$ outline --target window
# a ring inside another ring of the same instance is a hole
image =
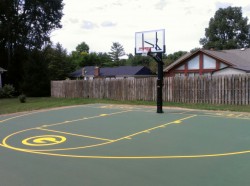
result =
[[[203,69],[216,69],[216,60],[206,55],[204,55],[203,58]]]
[[[223,64],[225,63],[220,63],[220,69],[227,67],[229,65]]]
[[[188,69],[199,69],[199,56],[197,56],[192,59],[188,61]]]

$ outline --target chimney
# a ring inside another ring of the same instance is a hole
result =
[[[94,70],[94,76],[95,78],[100,76],[100,68],[96,66]]]
[[[84,77],[86,73],[85,68],[82,68],[82,76]]]

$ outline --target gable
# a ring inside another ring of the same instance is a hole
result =
[[[222,68],[233,65],[231,63],[221,59],[217,58],[209,53],[203,51],[206,51],[204,50],[198,50],[197,52],[190,54],[191,53],[183,55],[182,57],[171,64],[164,69],[164,72],[167,72],[173,70],[184,70],[185,66],[185,64],[187,65],[188,69],[192,70],[199,69],[201,60],[202,60],[202,68],[205,69],[215,69],[217,68],[216,63],[219,62],[221,62],[218,64],[219,68]]]

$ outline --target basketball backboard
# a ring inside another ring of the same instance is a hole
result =
[[[138,32],[135,33],[135,54],[143,54],[146,52],[144,51],[149,51],[152,53],[165,53],[165,29],[161,29],[157,30],[154,30]]]

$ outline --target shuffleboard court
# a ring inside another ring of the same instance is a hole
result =
[[[64,186],[73,185],[102,186],[119,185],[143,186],[162,185],[181,185],[190,186],[199,185],[208,186],[212,185],[217,186],[225,185],[230,186],[240,185],[245,186],[250,185],[249,175],[250,169],[250,113],[202,111],[173,108],[164,108],[164,114],[157,114],[154,107],[121,105],[97,104],[86,105],[6,115],[0,116],[0,185],[9,186],[16,185],[25,186],[42,185],[51,186],[57,185]]]

